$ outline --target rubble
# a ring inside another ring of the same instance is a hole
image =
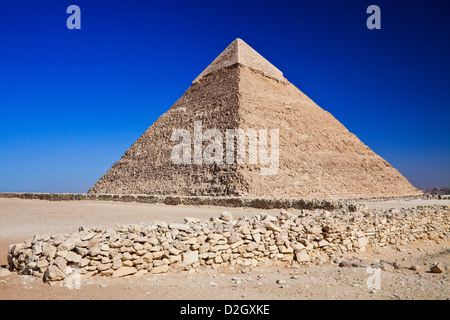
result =
[[[67,277],[66,268],[75,265],[82,277],[103,276],[117,277],[142,275],[148,273],[166,273],[172,270],[194,270],[200,268],[211,268],[216,269],[228,266],[252,267],[288,264],[321,264],[337,260],[345,254],[363,252],[367,249],[410,243],[419,240],[444,240],[449,238],[449,206],[420,207],[397,210],[379,210],[350,212],[343,210],[328,211],[323,209],[303,210],[295,215],[283,209],[277,217],[262,213],[249,217],[233,217],[230,213],[225,213],[208,221],[188,218],[182,223],[166,223],[156,221],[148,224],[116,225],[109,227],[80,228],[79,233],[36,236],[31,240],[9,246],[8,257],[10,270],[20,274],[41,277],[47,282],[60,281]],[[341,261],[340,266],[365,267],[360,261]],[[397,265],[389,261],[381,261],[384,268]],[[432,267],[432,273],[444,268],[437,265]]]

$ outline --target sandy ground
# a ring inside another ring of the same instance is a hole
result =
[[[366,282],[369,275],[364,268],[341,268],[334,264],[327,264],[322,266],[270,267],[260,267],[252,269],[222,269],[218,270],[202,269],[195,273],[181,272],[172,272],[168,274],[114,279],[99,277],[83,280],[79,290],[45,284],[39,279],[14,273],[0,278],[0,300],[11,299],[211,299],[392,299],[449,299],[450,289],[447,271],[441,274],[428,273],[430,265],[437,262],[450,265],[449,241],[440,243],[432,242],[422,242],[402,247],[371,250],[357,256],[353,255],[346,258],[358,258],[368,263],[383,259],[397,261],[402,268],[381,272],[381,289],[375,291],[368,288]],[[128,224],[155,220],[178,221],[187,216],[205,219],[217,215],[226,210],[231,211],[235,216],[242,215],[250,216],[261,211],[275,213],[279,210],[244,209],[234,208],[173,206],[109,202],[78,201],[56,202],[37,200],[0,199],[0,264],[6,264],[7,245],[32,238],[34,234],[71,233],[76,232],[79,226],[107,226],[119,223]],[[397,201],[367,202],[369,208],[397,208],[421,205],[441,204],[450,205],[450,200],[415,200],[413,201]],[[412,265],[419,266],[419,272],[407,269]]]
[[[421,206],[442,205],[450,205],[450,200],[444,200],[432,199],[426,200],[422,199],[406,200],[401,199],[397,200],[375,201],[363,201],[369,209],[383,209],[398,208],[396,209],[405,208],[409,208],[418,206],[423,205]]]

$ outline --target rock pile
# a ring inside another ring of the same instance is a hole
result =
[[[172,270],[187,270],[207,266],[215,269],[225,266],[252,266],[288,263],[307,263],[320,264],[337,259],[347,252],[361,252],[370,247],[404,244],[422,239],[444,240],[449,238],[449,206],[434,206],[395,210],[345,212],[341,211],[303,210],[297,216],[282,209],[277,217],[266,214],[256,214],[250,218],[244,217],[235,218],[228,212],[224,212],[218,217],[213,217],[208,221],[186,217],[183,223],[154,222],[147,224],[117,225],[110,227],[80,228],[79,233],[70,235],[66,234],[36,236],[31,240],[10,246],[8,257],[10,268],[21,274],[28,274],[38,277],[43,277],[44,281],[54,281],[63,280],[68,274],[67,270],[75,267],[84,278],[96,275],[118,277],[151,273],[163,273]]]

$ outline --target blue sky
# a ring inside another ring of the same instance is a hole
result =
[[[321,1],[91,1],[78,0],[36,1],[27,0],[1,3],[0,17],[0,192],[86,192],[122,155],[143,132],[182,95],[201,71],[235,38],[240,37],[282,71],[287,79],[334,116],[373,150],[389,162],[417,187],[449,186],[450,182],[449,110],[450,104],[450,3],[444,0],[424,1],[385,1],[371,0]],[[366,26],[366,9],[373,3],[381,8],[381,30],[369,30]],[[73,3],[81,8],[81,30],[70,30],[66,27],[67,7]]]

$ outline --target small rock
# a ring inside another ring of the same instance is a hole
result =
[[[148,271],[144,269],[140,269],[142,270],[137,271],[133,276],[139,277],[140,276],[144,275],[148,273]]]
[[[108,264],[100,264],[97,266],[97,270],[100,271],[104,271],[110,269],[112,264],[110,263],[106,263]]]
[[[164,265],[160,266],[152,268],[150,272],[153,274],[166,273],[167,273],[169,269],[168,266],[169,265]]]
[[[95,235],[95,233],[87,232],[82,234],[81,234],[80,238],[82,241],[86,241],[92,239]]]
[[[186,223],[197,223],[201,222],[201,219],[192,217],[184,217],[185,224]]]
[[[88,265],[90,261],[91,260],[87,258],[83,258],[80,260],[79,267],[84,267]]]
[[[435,264],[430,267],[430,272],[433,273],[443,273],[445,270],[444,266],[442,264],[438,263]]]
[[[231,222],[233,219],[233,217],[231,213],[227,211],[225,211],[221,213],[220,218],[220,219],[225,221],[227,222]]]
[[[351,267],[360,268],[364,268],[368,266],[367,264],[356,260],[348,260],[350,261],[343,260],[339,265],[339,267]]]
[[[325,240],[321,240],[320,242],[319,240],[318,246],[321,248],[327,246],[331,245],[330,244],[329,242]]]
[[[78,239],[74,238],[69,238],[66,240],[58,246],[58,250],[65,250],[70,251],[74,249],[78,241]]]
[[[302,250],[296,253],[296,260],[299,262],[309,262],[310,260],[310,258],[306,251],[307,250]]]
[[[185,231],[191,229],[191,227],[187,224],[174,223],[170,223],[169,226],[170,229],[175,229]]]
[[[67,253],[66,259],[69,263],[70,262],[77,264],[81,261],[82,256],[77,254],[77,253],[71,251]]]
[[[60,256],[58,256],[53,262],[53,264],[57,266],[60,270],[64,272],[67,266],[67,262],[65,258]]]
[[[101,252],[100,248],[99,246],[96,246],[92,247],[89,251],[89,255],[92,257],[94,257],[100,254]]]
[[[120,267],[120,268],[114,271],[112,275],[112,278],[116,278],[121,277],[128,275],[135,274],[137,271],[137,269],[133,267]]]
[[[43,277],[44,281],[44,282],[57,281],[63,280],[66,276],[56,265],[50,265],[46,270]]]
[[[190,265],[196,262],[198,262],[199,258],[198,253],[198,251],[188,251],[182,254],[182,260],[185,265]]]

